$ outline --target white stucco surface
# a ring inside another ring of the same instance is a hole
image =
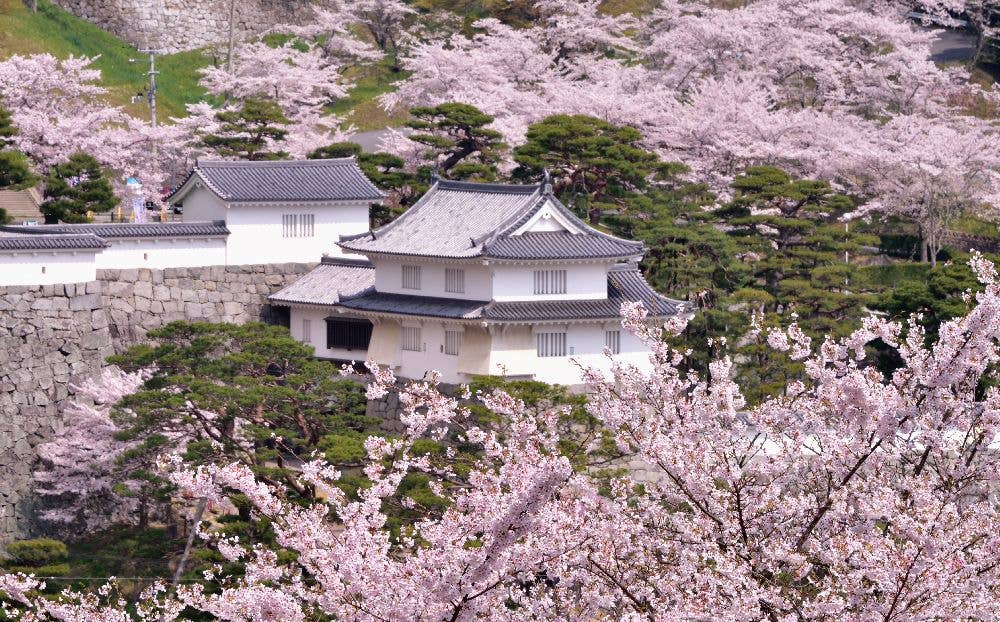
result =
[[[80,250],[71,252],[8,252],[0,253],[0,286],[15,285],[41,285],[65,283],[79,283],[91,281],[96,279],[95,251]]]
[[[188,267],[226,265],[226,238],[180,238],[152,237],[136,239],[108,239],[110,246],[96,256],[96,265],[98,269],[110,268],[114,269],[135,268],[143,268],[159,269],[171,267]]]
[[[492,291],[492,273],[488,267],[471,263],[450,262],[446,263],[409,261],[381,257],[374,260],[376,271],[376,289],[380,292],[416,295],[432,297],[487,301],[491,299]],[[465,293],[445,292],[445,272],[447,268],[459,268],[465,271],[464,283]],[[421,290],[406,289],[402,287],[402,265],[421,265]]]
[[[607,297],[607,273],[609,265],[601,263],[586,264],[539,264],[535,266],[523,265],[501,264],[493,266],[493,299],[499,301],[532,300],[567,300],[602,299]],[[534,271],[536,270],[566,270],[566,294],[534,294]]]
[[[325,254],[333,256],[344,256],[336,243],[343,236],[366,232],[369,226],[368,207],[367,203],[337,204],[305,204],[281,206],[270,205],[252,206],[234,206],[227,209],[225,221],[230,233],[227,244],[227,264],[232,265],[295,262],[317,262]],[[310,214],[314,216],[313,235],[306,237],[284,237],[282,215],[303,215]]]

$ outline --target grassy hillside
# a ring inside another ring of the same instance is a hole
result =
[[[130,104],[131,97],[143,90],[148,81],[145,72],[148,66],[146,59],[133,47],[89,23],[73,16],[45,0],[39,0],[39,13],[31,13],[20,0],[0,0],[0,59],[16,54],[31,54],[49,52],[59,57],[76,56],[100,56],[94,65],[103,72],[103,85],[110,89],[110,102],[123,105],[136,116],[145,117],[149,114],[145,103]],[[197,69],[211,63],[211,59],[200,51],[158,56],[158,105],[160,118],[184,115],[184,104],[195,102],[202,98],[203,92],[197,85]],[[138,63],[129,63],[130,58],[140,59]]]

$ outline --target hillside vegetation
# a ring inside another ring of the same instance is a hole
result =
[[[77,18],[46,0],[38,0],[38,13],[33,13],[19,0],[0,0],[0,59],[17,54],[34,54],[47,52],[59,57],[76,56],[100,56],[94,66],[102,71],[104,85],[109,89],[111,103],[123,105],[132,114],[144,118],[148,113],[144,100],[134,104],[130,102],[133,95],[146,92],[148,64],[145,57],[130,45],[84,20]],[[201,51],[190,51],[157,57],[159,117],[182,116],[185,112],[185,105],[199,101],[205,92],[197,86],[197,69],[211,64],[212,59]],[[138,59],[134,64],[130,59]]]

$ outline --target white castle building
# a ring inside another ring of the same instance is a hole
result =
[[[183,205],[184,222],[0,226],[0,286],[92,282],[101,268],[157,268],[280,263],[321,263],[303,277],[268,298],[272,306],[287,307],[292,335],[313,346],[318,357],[344,361],[373,360],[392,367],[400,377],[419,378],[430,368],[441,372],[445,382],[462,383],[477,375],[495,374],[573,385],[581,383],[580,366],[610,367],[606,349],[619,361],[649,366],[647,348],[621,328],[620,306],[625,301],[641,302],[655,321],[690,311],[688,306],[655,293],[636,267],[645,250],[641,243],[610,236],[587,225],[557,200],[548,185],[499,185],[436,180],[426,194],[400,218],[376,231],[369,231],[369,207],[385,198],[351,158],[320,160],[264,162],[200,161],[167,201]]]
[[[606,347],[617,360],[648,368],[648,349],[621,328],[620,306],[625,301],[640,301],[655,320],[689,312],[686,305],[655,293],[636,267],[644,252],[642,243],[613,237],[588,226],[557,200],[548,185],[497,185],[437,180],[419,201],[395,221],[375,231],[344,238],[339,245],[344,252],[366,256],[367,262],[329,257],[307,275],[269,298],[273,305],[288,306],[292,335],[314,346],[318,356],[338,360],[373,360],[392,367],[400,377],[421,377],[429,368],[441,372],[444,382],[461,383],[476,375],[495,374],[573,385],[581,382],[579,365],[609,369]]]
[[[368,214],[370,203],[381,201],[384,195],[366,178],[353,158],[318,160],[267,162],[225,161],[199,161],[183,183],[167,198],[170,204],[183,204],[184,222],[118,223],[0,226],[0,286],[87,282],[95,279],[97,270],[105,268],[161,268],[301,262],[318,262],[321,256],[341,254],[336,242],[342,237],[369,230]]]

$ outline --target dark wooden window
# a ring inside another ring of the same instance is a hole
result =
[[[372,335],[373,327],[370,321],[365,320],[334,318],[326,318],[327,332],[327,349],[367,350]]]

